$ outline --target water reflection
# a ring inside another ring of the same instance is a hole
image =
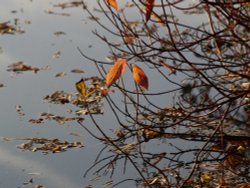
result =
[[[36,137],[59,138],[65,140],[78,141],[85,142],[87,139],[90,146],[76,151],[55,155],[44,156],[40,153],[24,152],[17,150],[15,142],[5,143],[1,142],[0,164],[1,168],[0,177],[0,187],[15,187],[21,184],[29,178],[28,172],[39,172],[38,178],[41,184],[47,187],[72,188],[82,187],[84,183],[82,176],[87,167],[89,167],[93,160],[92,156],[94,151],[98,151],[92,139],[87,135],[83,136],[84,132],[76,123],[70,123],[60,126],[54,122],[50,122],[43,125],[33,126],[29,123],[29,119],[36,118],[41,112],[50,112],[62,115],[67,113],[67,109],[60,106],[50,106],[42,102],[42,98],[46,95],[56,90],[75,91],[74,85],[81,77],[97,75],[92,65],[85,62],[77,50],[78,45],[83,51],[88,51],[91,44],[95,49],[95,57],[97,51],[100,58],[104,53],[91,32],[93,24],[86,24],[86,15],[82,12],[82,7],[64,10],[52,6],[63,1],[59,0],[55,1],[47,0],[42,1],[18,0],[2,0],[0,3],[0,22],[4,22],[9,21],[12,25],[18,18],[18,26],[25,31],[23,34],[7,35],[0,35],[0,45],[2,52],[0,55],[0,82],[7,86],[0,89],[0,102],[1,106],[0,115],[1,122],[0,127],[0,137],[10,137],[15,138]],[[45,71],[40,71],[36,74],[33,72],[27,72],[20,74],[11,73],[6,71],[8,65],[20,61],[32,66],[39,67],[50,65],[50,69]],[[45,12],[54,8],[57,12],[63,12],[71,15],[69,16],[51,15]],[[20,117],[16,111],[15,106],[20,104],[26,116]],[[62,78],[55,77],[56,73],[64,71],[68,74]],[[79,139],[69,135],[72,131],[83,135]],[[81,69],[85,72],[81,74],[71,73],[71,69]],[[56,59],[51,58],[56,51],[61,51],[60,58]],[[55,36],[54,33],[62,30],[66,34],[62,36]],[[95,2],[90,1],[89,5]]]
[[[23,156],[19,155],[15,155],[8,150],[7,150],[2,147],[0,147],[1,152],[0,155],[0,162],[2,167],[3,165],[2,170],[4,168],[8,172],[7,168],[8,169],[15,169],[16,173],[24,169],[26,173],[30,174],[30,177],[34,177],[34,179],[36,179],[36,175],[40,180],[41,181],[46,182],[46,184],[53,185],[54,188],[58,188],[67,187],[75,188],[80,187],[80,185],[75,183],[76,182],[72,182],[70,178],[61,174],[59,173],[61,172],[54,171],[50,166],[45,163],[42,163],[37,160],[28,159]],[[9,177],[11,175],[10,179],[13,179],[13,175],[19,176],[18,175],[18,174],[7,173]],[[23,179],[23,181],[24,181],[28,179]],[[9,184],[5,183],[3,183],[7,185]],[[17,181],[16,183],[13,184],[17,184]]]

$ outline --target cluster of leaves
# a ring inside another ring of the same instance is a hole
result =
[[[58,139],[37,138],[36,138],[24,138],[26,139],[21,139],[27,141],[26,143],[23,143],[17,146],[17,148],[24,150],[29,150],[35,152],[40,151],[45,154],[52,153],[58,153],[63,152],[71,148],[79,148],[83,147],[82,143],[78,142],[75,142],[71,143],[67,141],[62,141]]]
[[[249,67],[249,52],[250,30],[249,26],[250,10],[247,1],[194,1],[191,5],[183,1],[161,1],[149,0],[119,4],[117,0],[105,0],[97,2],[101,11],[116,30],[115,32],[102,24],[100,19],[94,19],[104,31],[123,40],[118,44],[94,31],[95,35],[110,47],[110,59],[114,62],[107,72],[104,65],[109,63],[89,57],[82,53],[84,57],[96,64],[108,87],[115,86],[123,100],[123,105],[117,104],[113,98],[113,94],[107,93],[105,98],[117,122],[120,126],[113,132],[113,136],[103,128],[101,123],[91,116],[95,125],[100,131],[103,137],[99,137],[100,141],[105,143],[105,147],[99,154],[95,163],[87,172],[91,170],[98,165],[103,164],[96,172],[98,174],[103,171],[113,175],[118,165],[124,158],[125,162],[124,169],[128,160],[141,177],[133,180],[138,184],[147,187],[247,187],[250,183],[249,167],[250,162],[249,155],[250,134],[249,123]],[[131,84],[123,82],[115,82],[124,75],[126,67],[130,68],[135,84],[147,90],[131,90]],[[154,92],[149,83],[154,82],[153,76],[158,81],[161,89]],[[151,81],[139,65],[147,66],[150,70]],[[84,7],[91,17],[96,17],[84,2]],[[130,12],[139,12],[140,14],[133,21]],[[195,18],[197,23],[187,23],[183,17],[190,20]],[[99,157],[106,151],[110,153],[110,157]],[[171,72],[167,76],[163,67]],[[170,106],[169,98],[175,96]],[[182,16],[176,15],[178,11],[182,11]],[[159,149],[151,147],[157,143]],[[200,14],[201,21],[196,17]]]
[[[114,65],[111,67],[106,76],[106,84],[109,88],[113,83],[115,83],[116,80],[120,78],[125,71],[125,69],[128,63],[127,62],[125,59],[117,59]],[[147,90],[148,88],[148,79],[146,75],[142,69],[138,66],[134,64],[132,67],[132,74],[135,81],[139,86],[141,86]]]
[[[105,94],[104,84],[103,79],[101,79],[97,77],[89,77],[91,78],[80,79],[76,84],[76,89],[77,89],[79,93],[74,94],[68,93],[64,91],[56,91],[48,95],[47,95],[43,98],[45,102],[56,104],[70,104],[78,108],[75,112],[75,114],[79,116],[81,115],[92,114],[101,114],[103,113],[102,108],[102,104],[101,100]],[[80,117],[71,117],[57,116],[53,114],[42,113],[40,119],[39,117],[36,121],[35,119],[29,120],[34,123],[39,123],[44,121],[45,119],[50,120],[55,120],[58,122],[63,123],[66,121],[70,121],[74,120],[81,121],[84,119]],[[69,110],[70,112],[73,110]]]
[[[7,71],[13,72],[17,73],[25,71],[34,71],[34,73],[36,73],[41,70],[48,70],[49,68],[49,66],[38,68],[40,67],[34,67],[26,64],[21,61],[14,63],[9,65]]]
[[[9,22],[4,22],[0,23],[0,34],[12,34],[19,33],[23,33],[23,29],[22,31],[18,25],[17,21],[15,21],[15,25],[13,25]]]

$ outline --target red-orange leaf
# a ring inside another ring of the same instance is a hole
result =
[[[115,63],[109,70],[106,76],[106,83],[108,87],[112,85],[112,84],[116,82],[116,80],[120,78],[125,71],[127,64],[127,60],[123,59],[118,59]]]
[[[146,22],[149,20],[153,9],[155,0],[146,0]]]
[[[147,91],[148,89],[148,79],[146,75],[142,69],[136,65],[134,64],[132,68],[132,71],[133,77],[135,81],[138,85],[144,87]]]
[[[107,4],[114,8],[117,12],[118,9],[118,5],[116,1],[117,0],[106,0]]]

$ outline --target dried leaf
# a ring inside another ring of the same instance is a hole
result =
[[[118,5],[116,1],[117,0],[106,0],[107,4],[114,8],[117,12],[118,9]]]
[[[153,9],[155,0],[146,0],[146,22],[149,20]]]
[[[62,77],[66,76],[66,73],[64,72],[60,72],[56,74],[55,77]]]
[[[81,95],[85,97],[86,95],[86,87],[85,83],[83,79],[82,79],[75,84],[77,90]]]
[[[80,73],[78,74],[83,73],[84,73],[84,71],[79,69],[74,69],[70,71],[72,72],[70,73]]]
[[[108,180],[102,185],[107,186],[108,186],[113,184],[113,180],[109,179],[111,180]]]
[[[9,24],[9,22],[2,22],[4,23],[0,23],[0,34],[14,34],[15,30],[16,31],[15,27]]]
[[[8,71],[16,72],[27,71],[34,71],[36,73],[40,70],[45,70],[45,68],[32,67],[32,66],[24,64],[24,63],[20,61],[15,63],[14,63],[8,66],[7,72]]]
[[[171,72],[174,74],[177,72],[171,67],[171,66],[167,64],[162,60],[158,61]]]
[[[132,68],[132,71],[133,77],[135,81],[138,85],[144,87],[147,91],[148,89],[148,79],[146,75],[142,69],[136,65],[134,64]]]
[[[131,35],[125,35],[123,38],[125,44],[133,44],[134,42],[134,37]]]
[[[83,146],[84,145],[80,142],[72,142],[64,141],[57,139],[38,138],[27,138],[23,139],[18,139],[26,141],[26,143],[23,143],[17,146],[18,149],[33,151],[34,152],[41,151],[45,154],[48,154],[49,152],[53,153],[57,153],[66,151],[71,148],[82,148]]]
[[[61,55],[61,51],[58,51],[54,53],[52,57],[53,59],[57,59],[60,58]]]
[[[125,71],[125,69],[127,65],[127,60],[123,59],[118,59],[112,67],[111,67],[106,76],[106,84],[109,88],[113,83],[115,83],[116,80],[120,78]]]
[[[158,25],[165,26],[165,23],[161,17],[154,13],[152,13],[152,18],[153,18],[160,24]]]

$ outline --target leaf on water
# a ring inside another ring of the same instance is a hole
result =
[[[201,182],[207,182],[211,180],[211,176],[207,174],[202,174],[200,178]]]
[[[60,3],[56,5],[53,6],[55,7],[59,7],[63,9],[67,8],[71,8],[78,7],[83,5],[82,1],[71,1],[73,2]]]
[[[52,57],[52,59],[56,59],[60,58],[61,54],[61,51],[58,51],[54,53]]]
[[[66,13],[58,13],[54,12],[51,10],[45,10],[44,12],[48,14],[53,15],[66,16],[70,16],[70,14]]]
[[[75,112],[76,115],[85,115],[90,113],[93,114],[103,114],[102,107],[102,98],[105,96],[102,94],[102,90],[106,87],[105,82],[103,79],[96,77],[89,77],[83,79],[84,83],[81,79],[77,84],[79,92],[84,94],[84,89],[83,91],[84,86],[83,83],[85,84],[85,90],[86,94],[83,98],[82,94],[76,93],[74,91],[74,94],[68,93],[64,91],[56,91],[50,94],[49,94],[42,99],[46,101],[47,102],[57,104],[69,104],[69,103],[81,109],[76,111]],[[56,115],[57,118],[55,119],[55,115],[51,114],[53,115],[46,115],[52,120],[57,120],[61,124],[60,122],[64,122],[65,118],[57,116]],[[33,123],[38,123],[42,122],[44,118],[42,120],[38,119],[38,120],[34,119],[30,120],[32,124]],[[69,112],[71,113],[74,111],[70,109],[69,108]],[[78,121],[81,119],[74,119]]]
[[[75,86],[77,90],[81,95],[85,97],[87,93],[86,88],[86,87],[85,83],[83,79],[82,79],[76,83]]]
[[[24,182],[23,183],[24,186],[26,186],[33,183],[33,181],[34,183],[33,178],[30,178],[28,181]]]
[[[66,76],[66,73],[64,72],[60,72],[56,74],[55,77],[62,77]]]
[[[48,101],[50,103],[61,104],[70,103],[72,99],[72,95],[63,91],[56,91],[44,97],[43,100]]]
[[[106,84],[109,88],[113,83],[115,83],[117,79],[119,79],[122,75],[123,74],[124,74],[127,64],[127,60],[123,59],[118,59],[115,63],[109,70],[106,76]]]
[[[53,35],[57,36],[66,35],[66,33],[62,31],[58,31],[53,33],[55,34]]]
[[[14,34],[16,31],[15,27],[9,24],[9,22],[2,22],[4,23],[0,23],[0,34]]]
[[[71,132],[69,135],[77,137],[82,137],[79,133],[75,132]]]
[[[146,22],[149,20],[153,9],[155,0],[146,0]]]
[[[102,177],[100,176],[96,176],[91,179],[89,180],[92,181],[96,181],[100,179]]]
[[[24,150],[27,150],[35,152],[37,151],[41,151],[45,154],[52,153],[58,153],[66,151],[71,148],[82,148],[83,146],[84,145],[80,142],[74,142],[62,141],[58,139],[37,138],[36,138],[27,138],[23,139],[15,139],[17,140],[21,140],[28,141],[17,146],[17,148]]]
[[[35,67],[25,64],[21,61],[14,63],[8,66],[8,67],[7,71],[16,72],[30,71],[34,71],[36,73],[41,70],[48,70],[49,68],[48,66],[42,67],[41,68]]]
[[[16,105],[15,108],[16,108],[16,112],[17,112],[19,116],[25,116],[24,110],[23,109],[21,105]]]
[[[39,184],[37,184],[37,186],[36,184],[34,188],[43,188],[43,186]]]
[[[146,75],[142,69],[138,66],[134,64],[133,65],[132,70],[132,74],[135,81],[139,86],[141,86],[147,90],[148,90],[148,79]]]
[[[93,186],[92,185],[88,185],[83,188],[93,188]]]
[[[106,181],[103,185],[106,186],[112,185],[113,184],[113,180],[109,179],[111,180]]]
[[[30,119],[29,122],[34,124],[38,124],[43,123],[47,120],[53,120],[57,122],[57,123],[63,125],[61,124],[65,124],[65,122],[70,121],[75,121],[75,120],[79,121],[83,121],[85,119],[81,117],[74,117],[60,116],[49,113],[45,113],[47,112],[40,114],[40,117],[37,119]]]
[[[2,87],[6,87],[4,84],[0,83],[0,89]]]
[[[30,119],[29,122],[33,124],[39,124],[44,123],[44,119],[42,118],[38,118],[40,119]]]
[[[118,5],[116,1],[117,0],[106,0],[107,4],[112,7],[117,11],[118,9]]]
[[[78,74],[84,73],[84,71],[79,69],[75,69],[71,70],[71,73],[80,73]]]

